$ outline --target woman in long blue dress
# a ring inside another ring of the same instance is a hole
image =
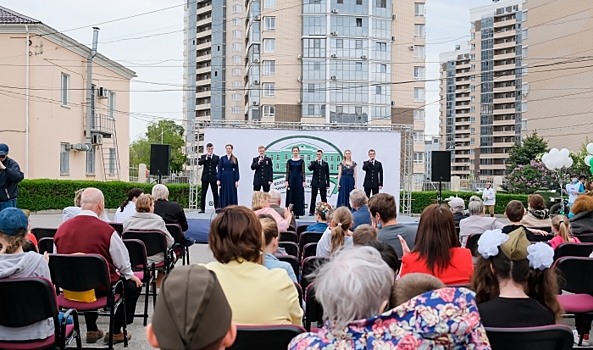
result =
[[[356,166],[358,165],[351,159],[351,150],[346,150],[344,153],[344,158],[342,162],[338,165],[338,179],[339,189],[337,203],[337,207],[346,206],[351,209],[351,207],[349,199],[349,195],[352,190],[356,189],[357,175]]]
[[[233,146],[229,144],[225,147],[227,155],[220,157],[217,174],[217,185],[220,187],[219,202],[220,209],[230,205],[237,205],[238,203],[237,188],[239,183],[238,182],[240,178],[239,173],[239,167],[237,158],[232,154]]]
[[[296,217],[303,216],[305,211],[304,204],[304,187],[306,186],[305,169],[304,161],[299,156],[300,151],[298,147],[293,147],[292,150],[293,157],[287,161],[286,168],[286,179],[285,177],[287,191],[286,194],[286,207],[293,203],[293,212]]]

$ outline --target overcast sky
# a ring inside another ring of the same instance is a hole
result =
[[[100,24],[99,52],[137,72],[138,77],[131,81],[131,102],[130,135],[134,140],[143,134],[148,121],[163,118],[182,119],[183,49],[183,0],[106,0],[96,1],[62,0],[41,1],[37,0],[2,0],[1,5],[8,8],[39,20],[85,44],[90,44],[92,37],[92,25],[152,11],[156,12],[110,23]],[[490,4],[491,0],[427,0],[426,8],[427,12],[427,79],[439,79],[439,54],[444,51],[452,51],[458,42],[469,39],[469,8]],[[439,92],[439,82],[427,83],[427,135],[438,134]],[[173,7],[165,10],[157,11],[168,7]],[[80,27],[86,28],[71,30]]]

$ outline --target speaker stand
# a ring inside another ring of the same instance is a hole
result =
[[[157,182],[158,184],[162,184],[162,175],[158,175],[158,179]]]
[[[438,204],[441,205],[442,203],[442,183],[443,182],[439,181],[439,185],[437,199]]]

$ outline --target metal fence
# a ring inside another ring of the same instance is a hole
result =
[[[185,173],[174,173],[169,176],[162,176],[162,184],[189,184],[189,175]],[[129,167],[129,182],[138,182],[138,168],[134,167]],[[146,183],[158,183],[158,176],[153,175],[149,175],[146,180]]]

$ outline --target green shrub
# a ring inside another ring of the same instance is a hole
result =
[[[412,212],[417,214],[422,212],[424,208],[431,204],[436,203],[437,193],[436,191],[432,191],[428,192],[412,192]],[[503,214],[507,203],[513,200],[520,200],[527,207],[527,199],[528,195],[517,194],[497,193],[496,197],[495,214]],[[481,197],[481,195],[471,192],[459,192],[443,191],[442,196],[444,199],[452,196],[456,196],[462,198],[466,201],[466,209],[470,196],[477,195]]]
[[[33,180],[23,180],[19,186],[18,207],[35,211],[57,209],[61,209],[73,205],[74,194],[78,189],[88,187],[95,187],[101,190],[105,197],[105,204],[106,208],[117,208],[127,197],[127,192],[131,189],[136,187],[144,189],[144,193],[150,193],[153,186],[152,184],[123,182],[115,181],[111,182],[89,181],[57,180],[47,179],[37,179]],[[169,199],[178,202],[184,207],[188,207],[189,199],[189,184],[167,184],[170,194]]]

